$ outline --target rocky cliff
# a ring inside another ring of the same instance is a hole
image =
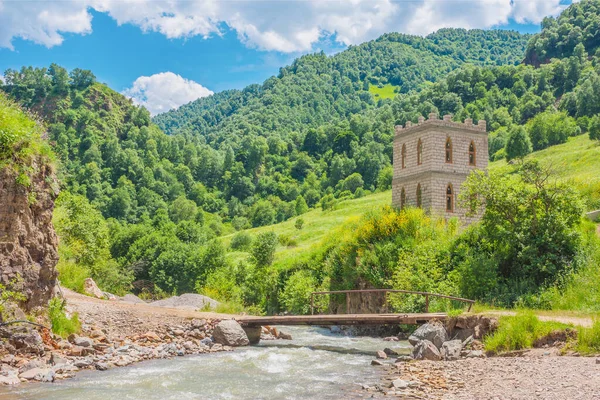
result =
[[[56,265],[58,261],[58,240],[52,224],[52,215],[54,207],[54,201],[58,193],[58,185],[51,167],[43,163],[34,163],[30,166],[28,175],[31,182],[28,186],[27,178],[17,180],[17,175],[10,166],[0,169],[0,283],[7,285],[19,280],[20,291],[25,295],[26,299],[23,305],[27,311],[39,306],[45,306],[51,297],[57,282],[57,274]]]

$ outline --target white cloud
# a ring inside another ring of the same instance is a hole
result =
[[[546,15],[557,15],[565,6],[558,0],[307,0],[262,0],[258,1],[236,0],[106,0],[18,1],[0,0],[0,47],[11,47],[12,38],[20,37],[50,47],[63,43],[63,33],[87,34],[92,30],[90,9],[106,13],[120,24],[132,24],[145,31],[160,32],[168,38],[221,35],[224,25],[236,31],[240,40],[250,47],[283,52],[310,51],[321,38],[332,35],[341,43],[348,45],[373,39],[385,32],[395,31],[424,35],[443,27],[486,28],[506,24],[510,18],[522,23],[527,22],[539,23]]]
[[[92,17],[87,10],[86,3],[74,0],[68,0],[55,2],[47,1],[18,1],[0,0],[0,47],[6,47],[12,49],[12,39],[17,37],[50,47],[61,44],[63,40],[62,33],[86,34],[92,32]]]
[[[196,82],[184,78],[171,72],[164,72],[148,76],[142,76],[136,79],[131,87],[123,91],[124,95],[131,98],[137,104],[145,106],[153,116],[154,115],[173,109],[197,99],[201,97],[205,97],[213,94],[213,92]]]

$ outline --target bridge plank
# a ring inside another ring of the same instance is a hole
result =
[[[435,319],[440,320],[446,320],[448,317],[446,313],[407,313],[403,314],[346,314],[324,315],[278,316],[269,316],[261,317],[247,316],[234,318],[243,326],[288,325],[378,325],[401,324],[421,324]]]

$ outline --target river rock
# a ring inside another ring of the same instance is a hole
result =
[[[443,359],[452,361],[460,359],[460,355],[462,348],[462,340],[452,340],[443,343],[440,352]]]
[[[468,358],[482,358],[486,356],[482,350],[472,350],[465,356]]]
[[[388,348],[384,348],[383,352],[384,351],[388,356],[396,356],[400,354],[396,351],[392,349]]]
[[[400,379],[394,379],[391,384],[393,388],[398,389],[405,389],[409,387],[410,382]]]
[[[371,363],[371,365],[376,366],[382,366],[385,364],[381,361],[377,360],[372,360]]]
[[[44,382],[54,382],[55,374],[53,370],[44,368],[34,368],[20,374],[18,378],[29,380],[34,380]]]
[[[36,330],[27,328],[22,330],[23,331],[13,333],[9,335],[9,344],[13,346],[17,352],[23,353],[36,354],[44,354],[44,345],[42,339],[40,335]]]
[[[223,345],[234,346],[245,346],[250,343],[248,337],[243,329],[237,321],[233,320],[223,320],[216,325],[213,331],[213,335],[215,342]]]
[[[279,331],[278,335],[278,339],[287,340],[291,340],[293,339],[291,334],[281,331]]]
[[[242,327],[245,332],[248,338],[251,345],[258,344],[260,341],[261,337],[262,327],[258,326],[259,327]]]
[[[104,371],[108,369],[109,369],[109,365],[107,363],[103,362],[96,362],[94,365],[95,369],[100,371]]]
[[[384,351],[380,350],[376,352],[376,357],[379,359],[387,359],[388,357],[386,353]]]
[[[343,332],[342,331],[340,327],[335,325],[334,325],[330,327],[330,332],[335,334],[339,334]]]
[[[0,375],[0,385],[17,385],[21,382],[18,376],[14,375],[10,375],[6,376]]]
[[[55,352],[54,351],[51,355],[50,360],[50,364],[55,366],[58,365],[65,364],[69,361],[67,359],[63,357],[59,354]]]
[[[441,360],[441,355],[436,345],[428,340],[423,340],[418,342],[413,349],[413,358],[417,360],[428,360],[437,361]]]
[[[45,364],[42,360],[38,359],[34,359],[30,361],[19,367],[19,373],[23,373],[30,370],[38,368],[42,368],[46,365]]]
[[[415,331],[412,334],[407,340],[414,346],[420,341],[425,340],[431,342],[439,349],[441,348],[442,344],[448,340],[448,336],[446,330],[444,326],[441,322],[437,321],[432,321],[421,326]]]
[[[92,347],[94,342],[91,338],[80,336],[82,337],[76,337],[73,339],[73,343],[74,345],[86,348]]]
[[[84,282],[84,292],[91,296],[95,297],[99,299],[103,299],[104,295],[95,282],[92,278],[86,278]]]

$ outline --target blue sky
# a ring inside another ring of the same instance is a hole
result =
[[[70,69],[78,67],[92,70],[100,81],[146,105],[153,113],[161,112],[210,93],[262,82],[301,54],[321,50],[331,54],[391,31],[419,34],[426,34],[441,27],[488,28],[514,29],[521,32],[534,33],[539,31],[539,22],[545,15],[556,15],[564,6],[564,0],[376,0],[233,1],[201,0],[190,2],[137,0],[33,1],[23,2],[0,0],[0,71],[25,65],[42,67],[54,62]]]

